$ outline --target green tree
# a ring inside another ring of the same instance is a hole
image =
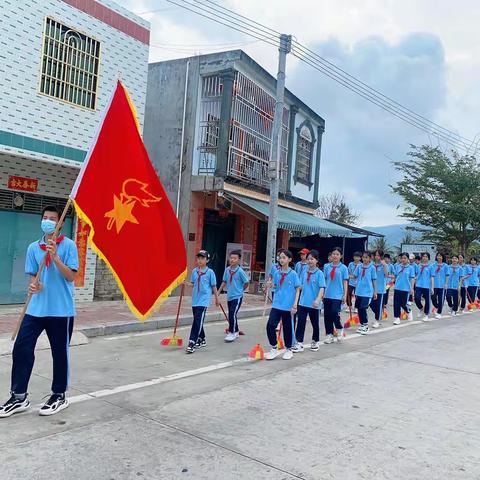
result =
[[[387,242],[385,237],[375,237],[374,239],[370,241],[369,247],[370,251],[381,250],[385,253],[392,253],[389,245]]]
[[[359,223],[360,215],[351,208],[347,203],[343,195],[338,193],[332,193],[334,194],[323,195],[319,200],[319,206],[316,211],[315,214],[319,217],[336,221],[350,225],[355,225]]]
[[[393,163],[403,177],[396,185],[391,187],[394,193],[402,197],[405,203],[397,207],[403,209],[402,216],[416,223],[409,229],[422,233],[422,238],[443,246],[448,245],[452,249],[458,249],[463,253],[467,252],[472,243],[480,238],[480,169],[475,157],[468,155],[462,156],[455,152],[448,155],[439,149],[424,145],[411,147],[408,160]]]

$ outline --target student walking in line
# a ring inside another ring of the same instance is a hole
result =
[[[289,267],[292,260],[292,254],[289,250],[281,249],[278,256],[281,269],[273,273],[272,283],[267,286],[274,286],[276,293],[273,302],[266,328],[268,339],[271,346],[271,350],[265,353],[265,360],[273,360],[282,352],[277,349],[277,339],[276,328],[281,320],[282,322],[284,341],[286,348],[282,358],[289,361],[293,356],[292,348],[294,344],[294,335],[293,316],[297,311],[301,283],[297,273]]]
[[[390,290],[394,282],[394,266],[392,263],[390,254],[386,253],[384,255],[384,260],[387,266],[388,276],[387,274],[386,285],[386,290],[383,302],[384,302],[384,306],[387,307],[388,306]]]
[[[466,285],[466,294],[468,303],[473,303],[476,299],[479,287],[479,271],[476,257],[471,257],[470,262],[466,269],[466,273],[464,282]],[[466,310],[470,313],[472,311]]]
[[[281,266],[279,262],[279,251],[277,251],[275,258],[275,262],[272,263],[268,276],[266,283],[266,285],[272,285],[273,276],[275,272],[279,271],[281,268]],[[272,286],[266,290],[270,291],[272,302],[273,302],[275,292],[275,288]]]
[[[244,270],[240,267],[241,254],[241,250],[234,250],[230,253],[229,262],[229,266],[225,270],[222,283],[220,287],[220,291],[226,288],[227,292],[228,315],[229,327],[228,332],[225,338],[225,341],[230,343],[236,340],[239,336],[238,315],[239,310],[242,304],[244,294],[249,284],[249,280],[247,275]]]
[[[373,298],[370,304],[370,307],[374,313],[375,321],[372,326],[374,328],[379,328],[381,324],[384,306],[384,299],[387,294],[387,290],[386,288],[388,277],[388,266],[384,259],[384,253],[381,249],[374,252],[374,266],[377,278],[376,282],[377,290],[377,298]]]
[[[436,310],[435,318],[439,319],[442,318],[443,304],[444,304],[448,280],[449,272],[449,266],[445,263],[445,258],[443,254],[437,253],[436,257],[436,261],[432,267],[432,271],[434,279],[434,291],[432,297],[432,302]]]
[[[74,282],[78,268],[78,255],[75,243],[63,235],[53,238],[60,216],[57,206],[48,206],[43,209],[40,226],[44,234],[41,239],[31,243],[27,249],[25,271],[30,280],[29,291],[32,297],[24,317],[13,348],[11,378],[11,397],[6,403],[0,406],[0,419],[26,410],[31,406],[28,397],[28,387],[35,359],[35,346],[40,335],[45,331],[50,344],[53,362],[53,378],[51,387],[52,393],[39,411],[39,415],[46,416],[55,414],[68,407],[67,391],[69,383],[69,346],[72,334],[75,313],[74,294]],[[36,276],[44,259],[46,264],[37,283]]]
[[[304,248],[299,252],[300,256],[300,261],[298,261],[295,265],[295,271],[297,274],[299,278],[301,278],[303,274],[308,268],[308,266],[307,257],[310,252],[310,250],[306,248]]]
[[[207,266],[210,256],[206,250],[201,250],[196,254],[197,263],[197,267],[193,269],[190,280],[190,282],[185,282],[185,284],[192,287],[192,305],[193,321],[189,339],[189,343],[186,349],[186,354],[193,354],[195,350],[206,346],[206,341],[204,327],[204,323],[206,312],[211,303],[212,292],[215,298],[215,305],[219,306],[218,292],[216,285],[216,277],[214,271]]]
[[[460,285],[460,298],[459,302],[460,312],[463,313],[466,307],[466,301],[467,297],[466,292],[466,287],[464,284],[463,279],[467,274],[467,265],[465,262],[465,258],[463,254],[458,254],[459,263],[459,267],[461,272],[460,274],[461,278]]]
[[[430,264],[430,255],[427,251],[421,254],[421,260],[415,281],[415,302],[419,311],[418,316],[425,322],[429,321],[429,316],[431,307],[431,303],[430,299],[434,292],[434,281],[432,267]],[[424,304],[422,304],[422,299],[424,300]]]
[[[317,250],[311,250],[307,257],[308,269],[305,271],[300,279],[301,283],[301,292],[298,304],[298,309],[297,313],[298,317],[295,335],[296,339],[296,343],[292,350],[295,353],[304,351],[304,337],[307,317],[309,317],[312,325],[313,332],[310,350],[315,351],[319,350],[320,339],[319,322],[320,310],[325,288],[325,278],[323,272],[318,268],[319,254]]]
[[[355,304],[360,321],[360,326],[358,330],[358,333],[365,335],[369,333],[368,317],[368,308],[372,300],[377,298],[377,287],[376,283],[377,277],[375,266],[371,263],[371,253],[366,251],[362,255],[362,263],[358,266],[354,272],[354,277],[356,281],[356,300]]]
[[[353,302],[355,294],[355,290],[356,282],[354,275],[356,268],[360,265],[362,257],[362,253],[357,251],[353,255],[353,261],[349,263],[348,268],[349,279],[348,284],[348,288],[347,299],[346,304],[349,309],[353,306]]]
[[[400,263],[394,266],[395,285],[394,286],[394,320],[393,324],[396,325],[400,324],[400,316],[402,310],[406,312],[408,316],[408,320],[411,321],[412,317],[411,309],[408,305],[408,298],[410,294],[413,294],[414,281],[415,275],[413,269],[409,263],[409,258],[407,253],[401,253],[399,256]]]
[[[331,344],[334,340],[334,329],[337,329],[337,342],[343,341],[343,327],[340,317],[342,306],[346,301],[348,286],[349,275],[347,267],[341,261],[343,253],[341,247],[335,247],[332,251],[331,256],[332,262],[325,265],[324,270],[326,285],[324,300],[324,319],[326,335],[325,344]]]
[[[456,254],[451,257],[451,264],[449,267],[449,273],[447,282],[447,286],[446,297],[447,303],[450,308],[450,312],[453,316],[457,315],[459,304],[459,291],[463,270],[459,265],[459,258]]]

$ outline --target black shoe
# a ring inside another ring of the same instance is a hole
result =
[[[52,393],[52,394],[45,404],[40,408],[39,414],[42,416],[48,416],[53,415],[64,409],[68,407],[69,403],[64,394],[60,394]]]
[[[27,395],[21,400],[17,398],[13,393],[9,400],[0,407],[0,418],[5,418],[17,413],[25,411],[29,408],[30,404],[27,398]]]
[[[189,343],[189,344],[186,349],[186,353],[189,354],[191,354],[195,352],[195,344],[193,343]]]
[[[195,348],[199,348],[206,347],[207,344],[205,339],[199,339],[195,344]]]

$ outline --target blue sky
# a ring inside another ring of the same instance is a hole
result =
[[[478,81],[480,74],[480,38],[476,19],[480,18],[480,2],[473,0],[460,0],[454,3],[429,0],[366,0],[359,2],[352,0],[296,0],[227,0],[219,3],[282,32],[293,34],[299,41],[371,86],[415,111],[468,138],[474,138],[480,131],[478,119],[480,96]],[[402,222],[396,207],[401,201],[390,193],[389,184],[395,182],[396,174],[390,162],[404,158],[410,144],[438,144],[438,140],[408,125],[345,89],[312,68],[290,57],[287,66],[287,87],[326,119],[326,130],[323,146],[320,190],[324,193],[336,191],[342,192],[354,209],[360,212],[362,224],[373,226]],[[258,42],[170,4],[164,0],[115,0],[121,5],[137,13],[151,22],[152,31],[150,61],[158,61],[222,49],[241,48],[272,73],[276,72],[276,51],[274,47]],[[143,13],[159,9],[154,13]]]

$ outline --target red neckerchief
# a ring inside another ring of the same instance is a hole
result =
[[[282,286],[285,280],[285,279],[289,272],[282,272],[280,273],[281,275],[281,279],[280,277],[279,285]]]
[[[437,264],[436,273],[439,273],[443,264],[441,265]]]
[[[197,289],[199,293],[200,291],[200,287],[201,277],[205,275],[207,272],[207,270],[203,272],[199,270],[197,270],[198,274],[197,281]]]
[[[308,271],[307,274],[307,283],[311,282],[310,281],[310,279],[313,273],[314,273],[316,272]]]
[[[421,265],[421,269],[420,274],[424,274],[423,273],[426,267],[427,269],[428,265],[428,264],[426,265]]]
[[[455,274],[457,266],[453,266],[452,264],[453,274]]]
[[[334,279],[337,266],[337,265],[332,264],[332,269],[330,273],[330,278],[333,282]]]
[[[374,264],[376,271],[378,271],[378,269],[381,265],[382,266],[381,262],[380,264]]]
[[[406,266],[401,266],[401,269],[398,275],[402,274],[406,268]]]
[[[235,274],[238,270],[239,269],[235,270],[231,270],[230,268],[229,272],[230,276],[229,281],[230,284],[232,284],[233,278]]]
[[[45,257],[45,266],[48,268],[50,266],[51,262],[51,257],[50,253],[47,253]],[[57,245],[61,243],[64,239],[65,237],[63,234],[58,237],[57,236],[56,243]],[[42,251],[47,251],[47,247],[45,243],[44,244],[40,244],[39,242],[39,246]]]
[[[369,264],[367,267],[362,266],[362,278],[365,277],[366,270],[369,268]]]

